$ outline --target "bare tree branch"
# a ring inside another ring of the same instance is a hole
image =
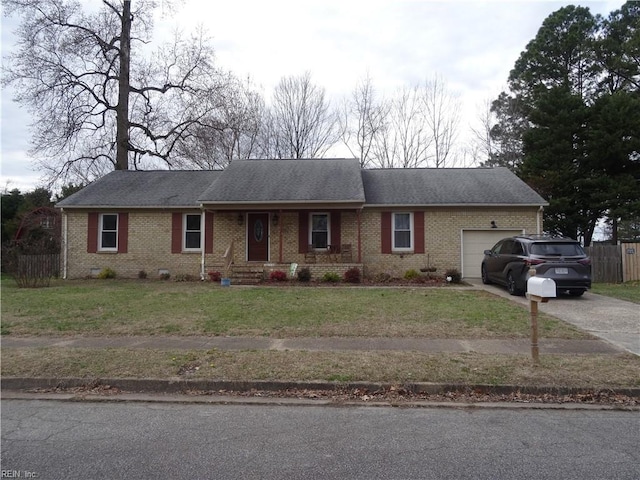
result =
[[[337,122],[337,117],[326,100],[324,89],[313,84],[311,80],[311,74],[308,72],[299,77],[288,77],[281,79],[274,92],[270,116],[277,138],[263,142],[263,151],[277,158],[315,158],[323,156],[338,139]]]
[[[365,168],[375,164],[376,160],[374,155],[376,143],[385,128],[386,118],[389,108],[386,102],[377,100],[374,87],[371,79],[368,75],[358,83],[350,98],[344,105],[341,123],[341,134],[342,140],[354,157],[359,159],[361,167]]]
[[[447,90],[446,85],[442,77],[436,74],[432,79],[425,82],[423,90],[423,98],[426,122],[432,142],[432,165],[437,168],[446,167],[457,136],[460,119],[461,106],[457,95]]]
[[[21,24],[17,32],[18,49],[9,56],[2,83],[16,87],[16,100],[28,107],[34,118],[31,153],[52,181],[70,181],[81,177],[84,170],[99,174],[105,169],[96,167],[101,162],[107,168],[143,168],[157,165],[158,160],[168,167],[182,164],[179,137],[190,138],[203,127],[219,127],[217,110],[224,102],[225,77],[214,67],[212,47],[202,30],[187,39],[177,33],[172,44],[166,45],[149,59],[145,58],[142,47],[150,41],[153,26],[152,14],[157,2],[149,0],[102,0],[99,9],[86,9],[76,0],[4,0],[5,13],[21,17]]]

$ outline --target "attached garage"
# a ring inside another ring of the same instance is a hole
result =
[[[484,255],[484,250],[489,249],[501,239],[508,237],[522,234],[524,230],[486,229],[484,230],[462,230],[462,250],[461,254],[462,258],[462,276],[466,278],[481,278],[481,265]]]

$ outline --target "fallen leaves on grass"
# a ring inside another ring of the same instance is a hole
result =
[[[405,404],[419,402],[472,403],[504,402],[513,403],[560,404],[586,404],[628,407],[640,406],[640,402],[638,398],[616,392],[612,390],[591,390],[574,393],[561,394],[547,393],[524,393],[518,390],[507,393],[494,393],[488,390],[463,388],[458,390],[452,390],[441,393],[417,393],[401,386],[393,386],[374,390],[359,388],[350,389],[338,387],[334,390],[292,389],[287,389],[271,391],[253,389],[245,391],[222,390],[214,391],[205,391],[191,390],[185,393],[192,395],[215,395],[247,397],[313,399],[329,400],[337,403],[354,402],[360,401],[364,403],[377,402],[395,404]]]

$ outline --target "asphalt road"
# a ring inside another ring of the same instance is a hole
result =
[[[640,421],[637,412],[610,411],[500,410],[468,409],[413,409],[378,407],[353,408],[160,404],[142,403],[77,403],[46,401],[2,400],[2,475],[11,478],[65,479],[359,479],[618,479],[640,479]]]

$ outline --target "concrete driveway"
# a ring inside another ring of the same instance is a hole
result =
[[[550,299],[548,303],[540,304],[540,311],[567,322],[622,349],[640,356],[640,305],[633,303],[587,292],[581,297],[562,296],[554,299]],[[529,308],[529,300],[524,297],[509,295],[505,288],[492,285],[484,285],[480,279],[464,279],[469,283],[476,287],[521,304]]]

